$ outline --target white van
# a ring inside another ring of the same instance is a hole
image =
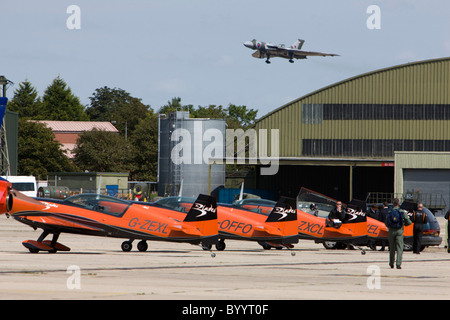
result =
[[[12,183],[12,188],[13,188],[30,197],[36,197],[37,195],[37,185],[36,180],[34,176],[2,176],[2,178],[7,180]]]

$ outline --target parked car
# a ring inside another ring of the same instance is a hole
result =
[[[439,246],[443,240],[440,236],[440,226],[436,218],[428,208],[424,207],[424,212],[426,212],[428,222],[424,224],[421,251],[430,246]],[[405,250],[412,250],[412,238],[405,242]]]

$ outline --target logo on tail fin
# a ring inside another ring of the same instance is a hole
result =
[[[284,197],[280,197],[280,198],[273,209],[266,221],[267,222],[293,221],[297,219],[296,203],[295,199]]]
[[[200,221],[217,219],[217,206],[215,197],[210,196],[206,195],[200,194],[197,199],[192,206],[187,215],[184,221]]]
[[[199,203],[194,203],[193,207],[192,209],[200,212],[200,214],[196,216],[197,218],[201,217],[205,215],[209,212],[214,213],[216,213],[216,208],[211,205],[209,206]]]

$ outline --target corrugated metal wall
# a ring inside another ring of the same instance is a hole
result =
[[[302,139],[371,139],[450,140],[450,120],[424,120],[420,119],[410,120],[393,119],[389,120],[325,120],[317,122],[302,123],[302,105],[309,104],[435,104],[450,104],[450,58],[443,58],[412,63],[379,70],[348,79],[319,90],[283,106],[260,119],[256,124],[256,129],[280,129],[280,157],[287,157],[302,156]]]

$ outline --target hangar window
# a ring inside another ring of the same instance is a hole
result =
[[[323,104],[302,104],[302,123],[305,124],[321,124],[323,119]]]
[[[303,155],[306,156],[343,156],[366,157],[394,157],[394,151],[450,151],[450,140],[411,140],[389,139],[302,139]]]
[[[390,119],[399,120],[450,120],[450,105],[437,105],[415,104],[322,104],[323,108],[321,110],[321,118],[324,120],[392,120]],[[304,121],[312,121],[314,114],[312,110],[313,106],[320,106],[311,104],[307,105],[304,104],[303,112],[306,117]],[[318,122],[303,122],[306,123],[320,123]]]

